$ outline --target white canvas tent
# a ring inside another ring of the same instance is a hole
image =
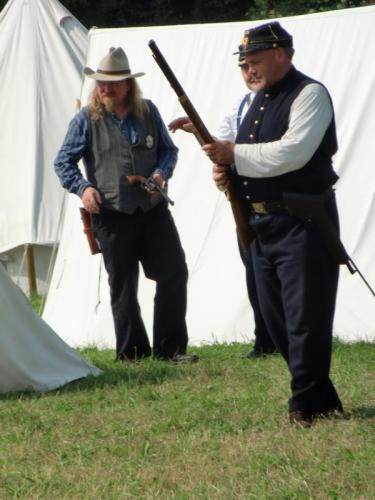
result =
[[[375,23],[375,7],[365,7],[282,19],[282,24],[293,34],[296,49],[295,64],[297,68],[326,84],[332,95],[336,112],[340,149],[334,160],[340,179],[336,187],[341,218],[342,238],[349,253],[370,282],[375,287],[375,266],[373,255],[375,236],[374,198],[375,179],[373,173],[375,153],[374,129],[375,117],[375,76],[373,27]],[[245,341],[252,338],[253,320],[246,295],[244,270],[239,258],[233,222],[228,203],[212,184],[210,164],[192,137],[180,132],[173,137],[180,149],[179,162],[170,186],[170,196],[176,203],[172,209],[185,249],[190,273],[187,320],[191,343]],[[95,68],[110,46],[122,46],[128,54],[133,71],[145,71],[147,75],[140,80],[145,95],[156,102],[166,123],[184,114],[172,90],[153,59],[147,45],[150,38],[155,40],[210,130],[214,131],[234,100],[245,91],[234,53],[245,29],[260,22],[241,22],[237,23],[90,30],[87,64]],[[65,220],[62,239],[44,316],[70,345],[114,346],[114,337],[106,275],[100,255],[90,256],[78,216],[79,199],[71,196]],[[375,340],[375,300],[357,275],[351,276],[348,270],[342,266],[334,331],[339,338],[353,340]],[[144,278],[140,284],[140,301],[146,324],[151,332],[154,284]],[[81,101],[86,99],[91,84],[85,80]]]
[[[69,120],[74,112],[81,90],[81,75],[87,49],[87,31],[58,0],[10,0],[0,13],[0,66],[1,70],[0,87],[0,114],[2,118],[0,137],[0,258],[9,273],[23,289],[27,288],[26,267],[22,265],[25,244],[33,244],[37,283],[43,293],[52,246],[58,240],[59,221],[63,198],[63,193],[53,169],[53,160],[64,135]]]
[[[71,381],[91,375],[98,375],[101,371],[89,363],[57,336],[51,329],[33,310],[28,300],[13,282],[0,264],[0,394],[16,391],[34,391],[43,392],[55,389]]]

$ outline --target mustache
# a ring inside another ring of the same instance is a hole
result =
[[[115,102],[114,98],[108,96],[104,96],[102,99],[102,102],[107,112],[111,112],[113,111],[115,106]]]
[[[115,109],[119,104],[128,105],[129,103],[129,97],[127,96],[120,100],[117,96],[111,96],[105,95],[100,98],[100,100],[102,104],[107,112],[113,112]]]

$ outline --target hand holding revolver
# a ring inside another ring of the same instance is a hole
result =
[[[155,174],[152,176],[147,178],[143,176],[137,175],[131,175],[127,176],[129,184],[134,185],[138,185],[145,190],[152,196],[159,194],[170,204],[174,206],[174,202],[168,197],[167,191],[164,187],[164,180],[160,174]]]

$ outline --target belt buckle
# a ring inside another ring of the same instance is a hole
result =
[[[251,204],[255,213],[262,214],[267,214],[269,213],[266,206],[266,202],[256,202]]]

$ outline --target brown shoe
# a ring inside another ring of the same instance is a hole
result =
[[[172,363],[178,364],[185,363],[194,363],[198,361],[199,359],[198,355],[194,354],[190,354],[186,353],[187,354],[177,354],[175,355],[171,358],[168,360]]]
[[[313,416],[309,413],[302,411],[293,411],[289,413],[289,420],[290,424],[299,426],[303,428],[310,428],[313,422]]]
[[[175,364],[192,363],[197,362],[199,359],[198,355],[194,354],[187,353],[183,354],[177,354],[170,356],[155,356],[155,360],[166,361]]]

